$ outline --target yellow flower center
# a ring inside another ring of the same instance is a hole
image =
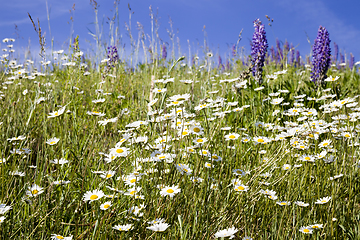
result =
[[[117,149],[116,152],[119,153],[123,153],[124,152],[123,149]]]
[[[265,140],[261,139],[256,140],[261,143],[264,142],[264,141]]]
[[[175,104],[178,104],[180,102],[176,101],[171,103]]]
[[[233,135],[230,135],[229,137],[230,139],[234,139],[237,138]]]
[[[130,183],[132,183],[136,182],[136,179],[132,179],[131,178]]]
[[[106,209],[110,207],[110,205],[108,204],[107,204],[102,207]]]
[[[55,141],[51,141],[50,143],[51,145],[57,143]]]
[[[310,160],[312,158],[308,157],[305,157],[305,160]]]
[[[346,137],[350,137],[350,135],[348,134],[343,135]]]
[[[34,195],[38,193],[39,191],[35,189],[33,190],[32,191],[33,196]]]
[[[282,205],[286,205],[286,203],[282,202],[283,203],[279,203]]]
[[[185,131],[181,134],[183,135],[187,135],[188,133],[189,132]]]
[[[197,139],[198,144],[199,143],[203,142],[203,140],[201,139]]]
[[[57,239],[64,239],[64,237],[60,236],[56,236]]]
[[[131,190],[130,195],[134,195],[136,192],[137,191],[132,191]]]
[[[59,115],[58,112],[55,112],[54,115],[57,116]]]
[[[108,174],[107,173],[106,178],[109,178],[113,176],[112,174]]]
[[[99,197],[96,195],[91,195],[90,198],[90,200],[95,200]]]
[[[200,132],[200,128],[194,128],[193,131],[196,132]]]
[[[245,189],[243,186],[238,186],[237,190],[240,190],[241,191]]]
[[[174,190],[173,189],[169,189],[165,192],[170,193],[174,193]]]
[[[329,143],[328,144],[327,142],[323,144],[323,146],[327,146]]]
[[[309,231],[311,230],[307,229],[302,230],[306,233],[311,232]]]

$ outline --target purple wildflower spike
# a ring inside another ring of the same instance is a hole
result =
[[[268,45],[266,37],[266,33],[264,27],[264,26],[258,18],[254,23],[255,30],[253,35],[251,47],[251,51],[252,63],[254,66],[252,70],[253,75],[260,85],[262,82],[262,74],[265,58],[267,51]]]
[[[162,59],[166,59],[167,57],[167,49],[165,44],[163,44],[162,49]]]
[[[355,59],[353,54],[351,53],[350,52],[349,66],[350,69],[352,69],[354,65]]]
[[[322,82],[326,77],[326,73],[330,65],[331,60],[330,58],[331,54],[330,43],[329,34],[325,27],[320,26],[318,32],[317,37],[315,40],[312,51],[313,51],[312,60],[312,67],[311,78],[313,82],[318,83]]]
[[[108,57],[110,60],[109,59],[108,64],[110,67],[114,67],[117,62],[118,62],[119,58],[117,50],[117,47],[115,46],[112,46],[108,47]]]

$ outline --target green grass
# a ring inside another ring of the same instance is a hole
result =
[[[339,80],[316,89],[309,81],[310,71],[302,67],[296,68],[288,65],[287,72],[276,79],[264,83],[264,90],[254,91],[258,86],[250,77],[246,88],[236,93],[232,91],[232,83],[220,83],[220,80],[236,78],[245,67],[235,64],[227,77],[217,68],[210,69],[193,66],[190,74],[187,66],[182,67],[178,64],[171,70],[172,63],[165,67],[157,61],[152,64],[140,66],[137,71],[131,71],[123,64],[118,63],[111,73],[116,77],[110,77],[90,69],[90,76],[84,76],[85,69],[76,66],[60,67],[55,65],[43,75],[31,80],[26,78],[27,74],[18,77],[2,91],[0,123],[0,157],[6,161],[0,165],[0,202],[13,208],[2,215],[6,217],[0,224],[0,239],[48,239],[54,234],[81,239],[213,239],[216,232],[233,226],[238,229],[235,240],[247,236],[258,239],[358,239],[360,235],[359,222],[360,218],[359,191],[360,184],[358,156],[358,115],[340,120],[333,117],[358,113],[357,107],[337,107],[338,111],[325,113],[322,106],[349,97],[358,104],[359,76],[355,70],[346,69],[336,72],[330,69],[328,75],[340,76]],[[166,88],[167,92],[154,95],[159,100],[151,109],[164,111],[155,117],[168,116],[175,107],[168,107],[168,98],[174,95],[189,93],[191,98],[177,108],[191,115],[186,118],[181,114],[172,116],[173,121],[183,121],[176,130],[172,125],[172,120],[149,121],[156,118],[147,115],[151,80],[151,76],[160,79],[168,73],[175,81],[166,84],[156,83],[155,87]],[[298,133],[293,136],[287,136],[283,142],[275,139],[280,133],[296,127],[288,123],[296,123],[302,115],[290,116],[282,114],[296,104],[295,96],[305,94],[302,108],[315,108],[318,114],[299,122]],[[120,146],[129,148],[127,157],[118,157],[109,163],[105,163],[103,153],[107,154],[123,137],[125,126],[139,120],[149,122],[129,131],[132,136]],[[332,140],[332,152],[328,152],[326,157],[333,155],[336,160],[330,163],[315,157],[315,162],[301,162],[298,157],[304,154],[317,156],[323,150],[317,145],[325,139]],[[184,130],[188,123],[190,127],[199,124],[203,129],[202,137],[208,140],[191,154],[185,149],[195,145],[193,140],[200,137],[194,134],[179,138],[178,132]],[[155,150],[155,140],[162,136],[166,137],[168,148],[162,152],[175,155],[167,160],[147,161]],[[139,194],[145,199],[137,199],[122,192],[110,190],[107,186],[127,192],[130,187],[125,184],[124,178],[132,174],[137,174],[136,187],[141,187]],[[148,229],[148,222],[162,217],[170,226],[163,232],[154,232]],[[101,190],[114,198],[103,197],[90,203],[83,200],[84,193],[95,190]],[[279,90],[290,90],[272,98],[283,97],[287,105],[273,105],[263,100]],[[173,197],[161,196],[159,186],[174,186],[182,190]],[[323,228],[315,229],[311,236],[301,233],[299,228],[316,224],[323,224]],[[36,196],[27,196],[26,191],[34,184],[39,185],[45,191]],[[236,193],[232,180],[238,178],[249,190]],[[92,172],[114,170],[116,175],[105,180]],[[221,161],[214,161],[200,154],[203,149],[222,157]],[[189,175],[183,174],[176,168],[176,164],[187,164],[193,172]],[[225,112],[245,105],[250,106],[237,112],[226,112],[223,117],[214,117],[213,112]],[[296,139],[305,141],[306,150],[300,150],[290,144]],[[272,200],[259,191],[268,189],[276,192],[277,200]],[[280,69],[272,63],[265,66],[265,74],[272,74]],[[57,110],[66,105],[65,113],[53,118],[48,118],[49,113]],[[258,144],[253,141],[253,137],[267,137],[273,140],[266,144]],[[307,100],[308,96],[318,98],[333,93],[335,98],[317,101]],[[132,224],[131,231],[117,231],[112,226]],[[227,133],[237,133],[241,136],[237,140],[224,141]],[[148,136],[148,143],[131,143],[137,136]],[[119,121],[100,126],[98,121],[116,117]],[[30,148],[31,154],[10,153],[14,149]],[[61,139],[55,146],[44,143],[52,136]],[[137,215],[127,212],[133,206],[144,206]],[[62,158],[69,160],[63,165],[52,164],[50,160]],[[113,205],[106,210],[100,210],[100,204],[110,200]],[[104,117],[87,115],[88,110],[106,113]],[[318,132],[322,127],[324,131],[315,139],[309,137],[310,131]],[[324,204],[315,204],[316,200],[330,196],[330,201]],[[243,176],[234,176],[233,169],[240,169],[247,173]],[[6,139],[25,135],[25,140],[11,142]],[[178,81],[190,78],[195,83],[187,85]],[[271,129],[259,126],[258,122],[273,124]],[[306,208],[296,205],[296,200],[310,204]],[[25,172],[25,176],[10,175],[15,170]],[[104,103],[92,103],[92,99],[106,98]],[[277,201],[290,201],[290,206],[280,206]],[[54,185],[57,180],[71,181],[64,185]],[[198,111],[194,109],[207,101],[207,107]],[[194,183],[191,177],[203,178],[202,182]],[[291,164],[290,170],[282,170],[283,164]],[[354,136],[348,139],[341,132],[349,132]],[[2,75],[1,82],[6,82],[10,75]],[[111,95],[102,95],[96,89],[102,89]],[[35,104],[38,97],[45,97],[45,101]],[[238,102],[237,106],[228,106],[226,102]],[[205,162],[213,164],[214,168],[205,168]],[[340,174],[344,175],[332,181],[328,179]],[[242,142],[242,138],[251,138],[250,142]],[[280,111],[277,115],[272,115],[276,109]],[[330,87],[329,93],[321,91]],[[212,104],[219,97],[224,99]],[[212,94],[207,93],[216,90],[220,92]],[[220,130],[229,126],[232,130]],[[265,172],[272,176],[265,177]],[[321,120],[322,125],[315,124]]]

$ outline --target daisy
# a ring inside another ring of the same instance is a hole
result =
[[[106,99],[105,98],[101,98],[101,99],[92,100],[92,102],[96,104],[96,103],[100,103],[105,102]]]
[[[214,165],[208,162],[205,162],[205,168],[213,168],[214,166]]]
[[[7,139],[7,140],[11,142],[14,141],[23,140],[27,138],[24,136],[17,136],[19,137],[15,137]]]
[[[293,203],[299,206],[304,207],[306,207],[310,205],[307,203],[305,203],[301,201],[297,201]]]
[[[286,206],[292,204],[290,202],[286,201],[279,201],[281,202],[277,202],[275,203],[281,206]]]
[[[111,170],[101,173],[100,177],[106,179],[108,179],[114,176],[116,172],[117,171],[112,171]]]
[[[201,135],[205,132],[203,132],[203,128],[202,127],[198,125],[195,125],[190,128],[190,132],[197,135]]]
[[[54,240],[62,239],[63,240],[72,240],[73,238],[73,236],[68,237],[64,237],[61,235],[55,234],[51,234],[51,239]]]
[[[5,216],[1,216],[3,217],[0,217],[0,223],[1,225],[2,221],[3,223],[6,218]]]
[[[184,174],[184,173],[188,175],[190,175],[192,173],[192,169],[190,169],[190,167],[188,165],[184,164],[176,164],[175,166],[178,171],[182,174]]]
[[[103,191],[101,190],[94,190],[92,191],[88,191],[84,194],[83,199],[84,202],[88,201],[92,202],[96,200],[98,200],[104,196],[105,195]]]
[[[327,147],[331,144],[332,140],[328,139],[323,141],[318,145],[320,148]]]
[[[238,184],[240,185],[236,185],[234,189],[234,191],[239,192],[244,192],[249,190],[249,187],[242,184]]]
[[[281,103],[284,99],[285,98],[274,98],[276,99],[272,99],[272,101],[270,103],[274,105],[277,105]]]
[[[44,192],[42,187],[39,186],[35,184],[33,184],[30,188],[29,186],[29,190],[26,191],[26,195],[30,196],[31,197],[36,196]]]
[[[166,223],[161,222],[159,223],[151,225],[153,226],[147,227],[147,229],[157,232],[164,232],[170,225]]]
[[[316,229],[323,228],[323,224],[316,224],[308,226],[313,229]]]
[[[155,220],[148,222],[147,223],[151,225],[160,223],[164,223],[165,221],[165,219],[160,218],[156,218]]]
[[[162,188],[160,192],[160,195],[163,196],[170,196],[171,198],[175,196],[175,194],[179,193],[180,191],[181,193],[181,189],[180,188],[176,186],[170,186],[172,187],[165,186],[167,187]]]
[[[253,140],[255,143],[256,144],[260,144],[258,143],[262,144],[266,144],[271,141],[266,137],[262,137],[260,136],[258,137],[254,137]]]
[[[316,204],[324,204],[330,201],[331,199],[331,197],[323,197],[325,198],[321,198],[314,203]]]
[[[128,224],[124,225],[116,225],[112,228],[119,231],[128,231],[132,229],[132,224]]]
[[[116,156],[117,157],[126,157],[128,154],[128,148],[124,147],[120,147],[119,144],[116,144],[115,148],[110,149],[110,154],[112,154]]]
[[[192,141],[196,144],[205,144],[203,143],[207,142],[207,138],[196,138],[196,139]]]
[[[305,234],[312,234],[313,232],[313,231],[310,227],[306,227],[304,226],[300,228],[299,231]]]
[[[228,134],[224,136],[226,141],[230,140],[234,140],[238,139],[240,135],[236,133],[231,133],[229,134]]]
[[[55,145],[60,139],[55,137],[56,138],[51,138],[46,141],[47,144],[51,145]]]
[[[282,168],[284,170],[290,170],[291,169],[291,165],[288,164],[284,164]]]
[[[57,111],[56,111],[49,113],[49,114],[48,118],[52,118],[57,117],[63,114],[65,110],[66,106],[61,108]]]
[[[113,205],[112,204],[109,200],[108,202],[106,202],[100,205],[100,209],[102,210],[106,210]]]
[[[232,171],[234,175],[235,174],[237,176],[242,175],[240,176],[245,176],[246,174],[246,172],[240,169],[235,169]]]
[[[69,162],[69,161],[63,158],[59,159],[58,161],[58,159],[50,160],[50,164],[51,163],[62,165]]]
[[[253,238],[246,236],[241,240],[253,240]]]
[[[235,227],[231,227],[233,228],[230,228],[218,231],[219,232],[216,232],[214,236],[217,238],[231,237],[229,238],[231,239],[235,237],[234,235],[237,231],[238,233],[238,229],[235,228]]]

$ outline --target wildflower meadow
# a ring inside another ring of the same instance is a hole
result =
[[[359,103],[360,89],[359,62],[345,62],[338,58],[338,46],[331,41],[331,35],[324,26],[318,26],[316,39],[312,39],[312,55],[302,55],[289,42],[268,46],[265,24],[259,18],[245,27],[254,29],[250,47],[242,40],[230,48],[228,56],[224,61],[207,45],[193,53],[182,52],[174,37],[169,45],[163,44],[157,35],[146,35],[140,26],[138,38],[131,36],[131,55],[124,54],[121,45],[97,43],[96,48],[101,50],[95,55],[85,54],[77,36],[66,49],[48,49],[40,25],[29,15],[39,36],[40,58],[36,61],[13,49],[14,38],[2,39],[0,106],[0,239],[229,239],[360,239],[360,167],[359,154],[360,110]],[[252,50],[246,55],[242,46]]]

